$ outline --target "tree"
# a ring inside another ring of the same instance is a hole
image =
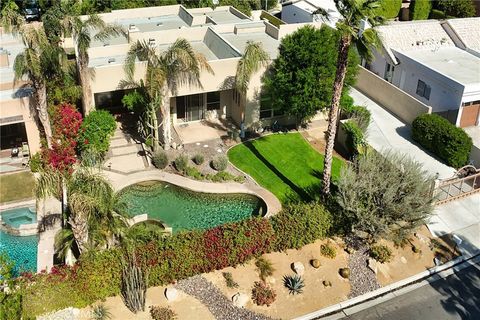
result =
[[[337,42],[340,37],[339,32],[327,26],[317,29],[310,26],[306,26],[283,38],[279,48],[279,55],[273,62],[271,69],[264,78],[265,87],[264,94],[270,101],[274,107],[289,115],[296,117],[298,122],[302,123],[315,115],[318,111],[327,109],[330,105],[332,94],[332,88],[335,76],[337,56],[336,51]],[[350,49],[349,56],[350,62],[347,69],[346,82],[349,85],[353,84],[357,68],[358,57],[354,51]]]
[[[238,91],[242,93],[243,96],[247,96],[246,95],[249,85],[251,78],[255,73],[259,71],[261,67],[266,67],[270,59],[269,55],[263,48],[262,44],[259,42],[247,41],[245,49],[243,55],[237,65],[235,80],[235,85]],[[242,121],[244,121],[244,115],[242,112]]]
[[[432,1],[430,0],[416,0],[412,1],[409,8],[410,10],[410,19],[413,20],[425,20],[429,18],[430,12],[432,8]]]
[[[338,191],[336,199],[354,230],[365,232],[372,238],[389,238],[396,241],[400,241],[408,237],[415,229],[424,224],[433,210],[432,186],[434,179],[424,171],[421,164],[404,155],[392,153],[382,155],[374,150],[355,159],[352,165],[345,166],[342,170],[338,183]]]
[[[379,3],[379,7],[374,11],[377,15],[385,17],[387,19],[392,19],[396,18],[399,14],[400,10],[401,10],[402,0],[380,0]]]
[[[93,76],[88,67],[89,59],[88,52],[92,39],[94,40],[103,41],[113,36],[126,36],[125,30],[120,26],[106,24],[101,17],[95,14],[91,14],[88,18],[83,20],[78,16],[66,15],[62,22],[64,35],[71,34],[74,42],[75,48],[77,67],[79,72],[80,80],[83,90],[82,104],[84,113],[88,113],[90,107],[93,106],[90,79]],[[92,30],[95,30],[96,34],[92,37]]]
[[[379,43],[378,35],[373,27],[383,23],[384,18],[376,14],[375,11],[379,6],[378,0],[335,0],[336,7],[343,18],[337,24],[337,28],[340,33],[340,38],[338,46],[338,57],[336,63],[336,70],[335,79],[333,85],[333,92],[330,110],[329,111],[327,135],[327,141],[325,151],[322,192],[327,196],[330,192],[330,188],[331,172],[333,156],[333,148],[338,124],[339,108],[339,104],[347,72],[348,62],[348,53],[352,43],[360,55],[369,62],[372,58],[371,47],[378,47]],[[371,28],[365,29],[362,27],[365,21],[369,23]]]
[[[119,86],[123,88],[134,88],[143,86],[139,83],[134,81],[133,77],[135,70],[136,60],[145,61],[147,66],[146,70],[144,86],[144,92],[149,103],[153,104],[153,108],[160,111],[162,119],[162,131],[164,148],[169,150],[171,138],[170,97],[176,95],[178,87],[184,85],[202,87],[200,80],[201,71],[213,72],[204,55],[195,51],[187,40],[179,38],[166,50],[158,54],[155,49],[155,46],[150,44],[145,41],[137,41],[130,49],[127,55],[124,68],[127,78]],[[159,144],[158,123],[156,112],[152,114],[154,126],[153,124],[154,137],[153,146],[155,152]]]
[[[440,10],[444,12],[447,16],[451,16],[460,18],[469,17],[475,17],[475,7],[472,0],[440,0],[435,2],[434,1],[434,5]]]

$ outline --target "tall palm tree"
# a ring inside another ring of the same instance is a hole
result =
[[[327,136],[327,143],[325,149],[322,192],[326,195],[330,193],[330,184],[334,142],[338,123],[339,103],[342,92],[348,61],[348,53],[352,44],[355,46],[359,54],[369,62],[372,58],[372,53],[371,49],[378,46],[379,42],[378,37],[373,27],[378,25],[384,22],[384,18],[376,15],[375,9],[379,7],[379,0],[335,0],[336,8],[343,17],[337,24],[337,28],[341,34],[338,47],[337,69],[333,87],[333,94],[331,106],[329,112]],[[365,22],[368,22],[372,28],[363,29]],[[319,14],[325,14],[321,10]]]
[[[246,96],[250,81],[253,75],[260,70],[261,67],[266,67],[270,60],[269,54],[264,50],[262,44],[259,42],[247,41],[243,56],[240,60],[237,65],[235,81],[235,85],[237,90],[241,92],[242,96]],[[242,123],[244,120],[244,107],[242,113]]]
[[[88,50],[90,47],[92,40],[103,41],[113,36],[126,36],[126,32],[121,26],[108,24],[104,22],[100,16],[96,14],[92,14],[87,19],[82,19],[78,16],[67,15],[62,21],[63,31],[64,35],[71,35],[74,43],[76,56],[77,67],[79,71],[80,79],[83,90],[82,104],[84,113],[87,113],[89,109],[93,104],[90,82],[90,78],[93,76],[88,68],[89,59]],[[96,35],[92,36],[93,32]]]
[[[135,70],[135,66],[137,59],[146,63],[145,86],[149,101],[155,106],[155,110],[159,110],[162,118],[162,130],[164,149],[169,149],[171,141],[170,99],[171,95],[176,95],[178,88],[184,85],[202,87],[200,80],[201,71],[213,72],[204,55],[195,51],[187,40],[179,38],[165,51],[157,53],[155,46],[144,41],[138,41],[129,49],[124,67],[127,77],[126,81],[120,86],[127,87],[132,87],[139,86],[133,81],[133,77]],[[159,141],[158,124],[154,129],[154,150],[158,149]],[[159,123],[155,119],[154,123]]]

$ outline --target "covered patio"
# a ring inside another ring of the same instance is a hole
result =
[[[180,123],[175,125],[174,129],[178,136],[178,137],[183,145],[201,142],[216,140],[220,140],[224,141],[230,138],[233,138],[235,132],[239,130],[237,126],[227,119],[214,119],[210,120],[204,120],[192,122]]]

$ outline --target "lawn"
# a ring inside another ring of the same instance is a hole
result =
[[[29,172],[19,172],[21,173],[8,174],[4,174],[0,175],[0,203],[15,201],[33,198],[34,178],[33,174]]]
[[[248,141],[232,148],[228,153],[229,160],[237,167],[250,175],[262,186],[269,190],[278,197],[280,201],[285,202],[298,199],[307,200],[319,194],[323,167],[324,156],[313,149],[299,133],[269,135],[252,141]],[[343,161],[334,157],[332,174],[334,180],[338,177]]]

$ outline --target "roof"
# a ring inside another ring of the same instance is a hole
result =
[[[435,71],[465,86],[470,85],[480,84],[480,58],[456,47],[447,47],[434,50],[420,50],[395,52],[399,57],[401,59],[403,55],[426,66],[430,69]]]
[[[450,19],[446,22],[456,34],[465,46],[470,49],[480,54],[480,17],[475,17],[473,18],[466,18]]]

